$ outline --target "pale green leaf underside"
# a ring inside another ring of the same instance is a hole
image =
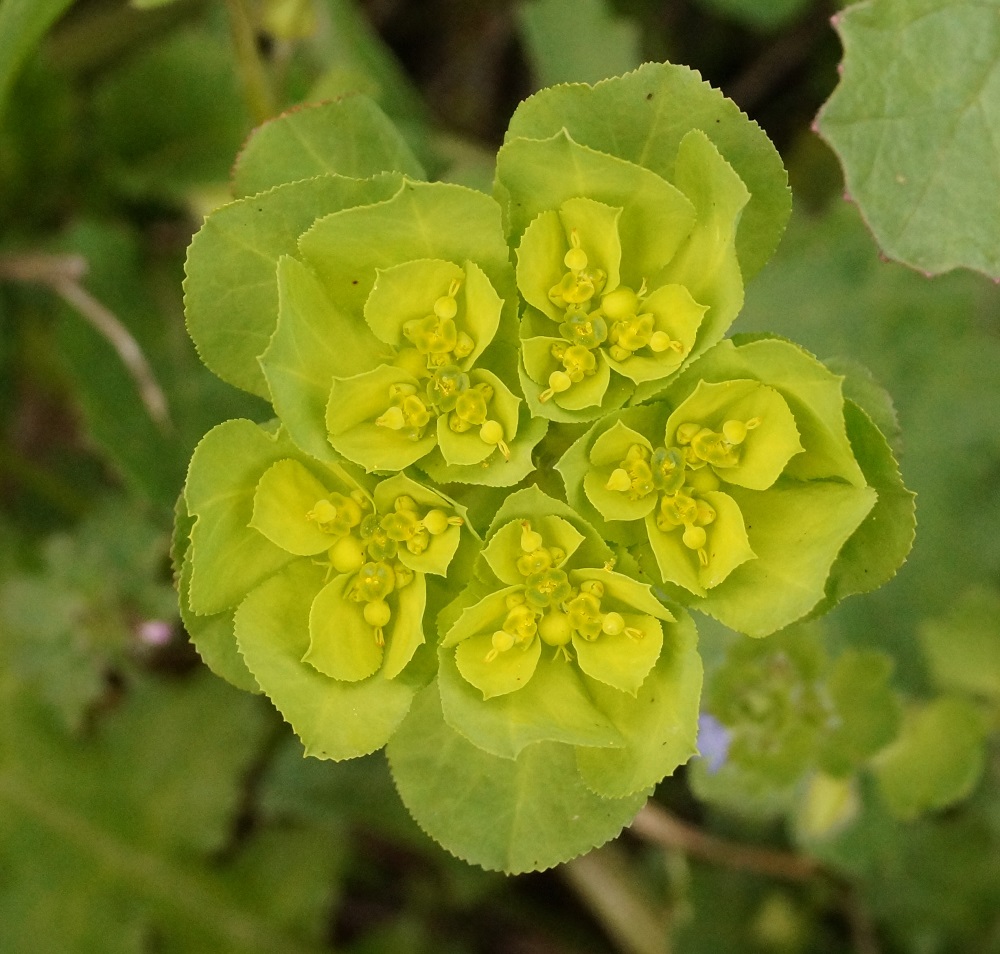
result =
[[[332,102],[306,105],[277,117],[257,128],[238,157],[233,174],[233,190],[238,198],[260,193],[281,184],[328,174],[364,179],[382,172],[396,172],[418,179],[424,178],[424,170],[397,129],[373,101],[361,94],[353,94]]]
[[[844,48],[842,80],[820,115],[819,130],[841,158],[849,195],[856,200],[880,247],[890,257],[932,274],[966,266],[1000,279],[1000,245],[997,241],[997,223],[1000,219],[1000,191],[983,181],[983,170],[997,170],[1000,159],[1000,7],[997,3],[962,0],[873,0],[853,6],[840,15],[837,26]]]
[[[387,680],[378,674],[358,682],[346,683],[327,677],[302,660],[309,647],[309,616],[311,603],[323,585],[324,570],[306,560],[297,560],[252,592],[236,612],[236,633],[241,653],[262,688],[302,741],[308,756],[338,760],[353,758],[372,752],[383,746],[408,710],[414,689],[400,680]]]
[[[718,91],[703,82],[695,71],[676,64],[646,64],[634,72],[589,87],[584,85],[560,86],[545,90],[522,103],[512,118],[506,138],[548,138],[564,128],[579,143],[645,166],[672,182],[674,162],[681,139],[692,128],[704,130],[745,184],[752,197],[740,220],[736,246],[745,279],[755,274],[772,255],[790,214],[791,200],[781,159],[763,131]]]
[[[435,686],[431,686],[418,696],[411,711],[386,750],[401,798],[421,828],[453,854],[488,869],[516,873],[547,868],[568,860],[616,836],[637,812],[647,798],[643,792],[621,799],[603,799],[586,789],[576,767],[573,748],[555,743],[537,743],[526,748],[516,760],[500,758],[482,751],[444,724]]]

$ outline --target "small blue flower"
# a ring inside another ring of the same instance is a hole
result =
[[[707,771],[712,774],[718,771],[726,761],[731,738],[729,730],[710,713],[702,712],[699,716],[699,729],[697,741],[697,746],[701,757],[705,759]]]

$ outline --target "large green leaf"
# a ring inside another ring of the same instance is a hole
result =
[[[994,700],[1000,700],[1000,632],[1000,595],[994,588],[972,587],[958,598],[944,617],[925,621],[920,628],[921,641],[934,680],[941,689],[978,695]]]
[[[699,607],[732,628],[752,636],[764,636],[806,615],[823,597],[825,584],[837,554],[875,504],[876,494],[870,487],[859,488],[831,481],[798,482],[782,479],[765,493],[730,488],[742,512],[756,558],[743,563],[711,591],[711,598]]]
[[[910,712],[897,741],[879,756],[875,768],[881,792],[893,814],[904,820],[911,820],[926,811],[945,807],[967,796],[978,781],[984,766],[985,720],[972,701],[963,696],[944,696]]]
[[[0,116],[3,110],[8,93],[26,59],[30,56],[49,28],[70,5],[73,0],[4,0],[0,10]]]
[[[915,535],[915,495],[905,487],[888,442],[864,411],[850,400],[845,405],[845,417],[849,439],[866,479],[879,495],[875,505],[838,555],[826,587],[827,597],[817,608],[817,614],[825,611],[849,595],[869,592],[892,579],[909,554]]]
[[[837,28],[844,46],[843,78],[819,117],[819,130],[840,156],[849,193],[858,203],[882,250],[889,256],[930,274],[965,266],[1000,279],[1000,246],[997,241],[1000,197],[984,170],[995,170],[1000,159],[1000,146],[995,133],[1000,120],[1000,6],[996,0],[870,0],[847,9],[838,19]]]
[[[413,687],[398,679],[390,680],[379,674],[358,682],[342,682],[325,675],[303,660],[310,646],[309,615],[312,602],[323,586],[324,571],[305,560],[298,560],[254,590],[241,605],[236,616],[236,635],[241,652],[261,687],[301,739],[307,755],[339,761],[368,754],[383,746],[407,712],[414,693]]]
[[[384,172],[398,172],[417,179],[425,178],[424,170],[401,135],[377,105],[366,96],[356,94],[328,103],[308,105],[288,112],[256,128],[238,158],[233,173],[234,194],[239,198],[261,193],[281,184],[326,174],[333,174],[362,179]]]
[[[446,725],[443,719],[436,685],[430,685],[414,701],[413,708],[387,748],[391,771],[404,803],[422,829],[453,854],[485,868],[515,873],[550,868],[616,836],[637,812],[647,797],[644,792],[621,799],[603,799],[586,789],[577,771],[572,747],[555,743],[537,743],[525,748],[517,759],[504,759],[482,751]]]
[[[637,67],[641,61],[639,27],[636,23],[613,13],[607,0],[527,0],[518,5],[517,12],[520,29],[538,86],[543,87],[566,82],[594,83],[605,78],[622,74]],[[572,23],[572,42],[567,42],[567,26]]]
[[[517,138],[545,139],[565,128],[576,142],[644,166],[671,181],[680,142],[691,129],[700,129],[707,135],[750,190],[751,198],[740,220],[736,248],[745,279],[759,271],[775,249],[790,212],[790,196],[781,159],[763,131],[740,112],[737,106],[703,81],[695,71],[675,64],[646,64],[634,72],[590,86],[564,85],[545,90],[523,102],[513,115],[505,141]]]
[[[386,175],[363,181],[329,175],[287,184],[225,206],[210,215],[189,246],[186,266],[185,305],[188,329],[205,364],[225,381],[268,399],[269,391],[257,359],[265,350],[278,322],[277,262],[281,256],[295,253],[298,237],[323,215],[362,203],[382,201],[396,192],[401,182],[398,176]]]
[[[600,749],[589,747],[577,747],[577,765],[588,788],[605,797],[621,797],[653,786],[695,754],[702,680],[702,665],[697,650],[697,632],[689,617],[683,616],[678,623],[663,623],[665,638],[659,660],[634,696],[593,683],[589,686],[598,708],[609,717],[625,739],[625,747]]]
[[[332,839],[286,828],[278,839],[263,830],[237,850],[227,850],[246,774],[261,745],[266,723],[257,701],[204,674],[186,681],[150,680],[131,682],[125,696],[86,739],[68,736],[50,721],[7,671],[0,684],[0,867],[15,874],[0,885],[0,932],[5,950],[59,954],[140,954],[153,936],[164,950],[237,954],[291,954],[319,950],[331,876],[338,862]]]

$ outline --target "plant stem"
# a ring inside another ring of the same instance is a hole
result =
[[[658,913],[637,894],[636,886],[641,880],[638,873],[629,870],[627,857],[613,845],[607,845],[575,859],[559,869],[562,876],[582,899],[617,947],[626,954],[671,954],[666,916]]]
[[[264,65],[259,55],[255,33],[245,5],[245,0],[226,0],[231,32],[243,94],[255,125],[259,125],[273,116],[275,112],[274,99]]]
[[[753,872],[789,881],[808,881],[822,871],[821,866],[811,858],[784,851],[730,842],[709,834],[677,818],[660,805],[650,801],[642,809],[630,828],[635,835],[645,840],[730,868]]]

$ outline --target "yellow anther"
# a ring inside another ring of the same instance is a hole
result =
[[[632,481],[627,471],[622,468],[617,468],[611,474],[606,484],[606,489],[611,491],[624,492],[629,491],[632,486]]]
[[[502,425],[497,420],[487,419],[482,425],[479,432],[480,437],[486,444],[496,445],[505,459],[510,460],[510,449],[504,439],[504,433]]]
[[[639,640],[644,638],[644,633],[639,627],[626,627],[624,630],[625,635],[634,640]]]
[[[530,522],[526,520],[521,523],[522,531],[520,541],[521,549],[526,553],[530,554],[542,547],[544,541],[542,535],[536,531],[532,529]]]
[[[707,567],[709,564],[709,559],[706,550],[703,548],[698,550],[698,554],[699,562],[702,567]]]
[[[616,564],[617,560],[617,557],[613,556],[603,564],[603,569],[607,572],[611,572]]]

